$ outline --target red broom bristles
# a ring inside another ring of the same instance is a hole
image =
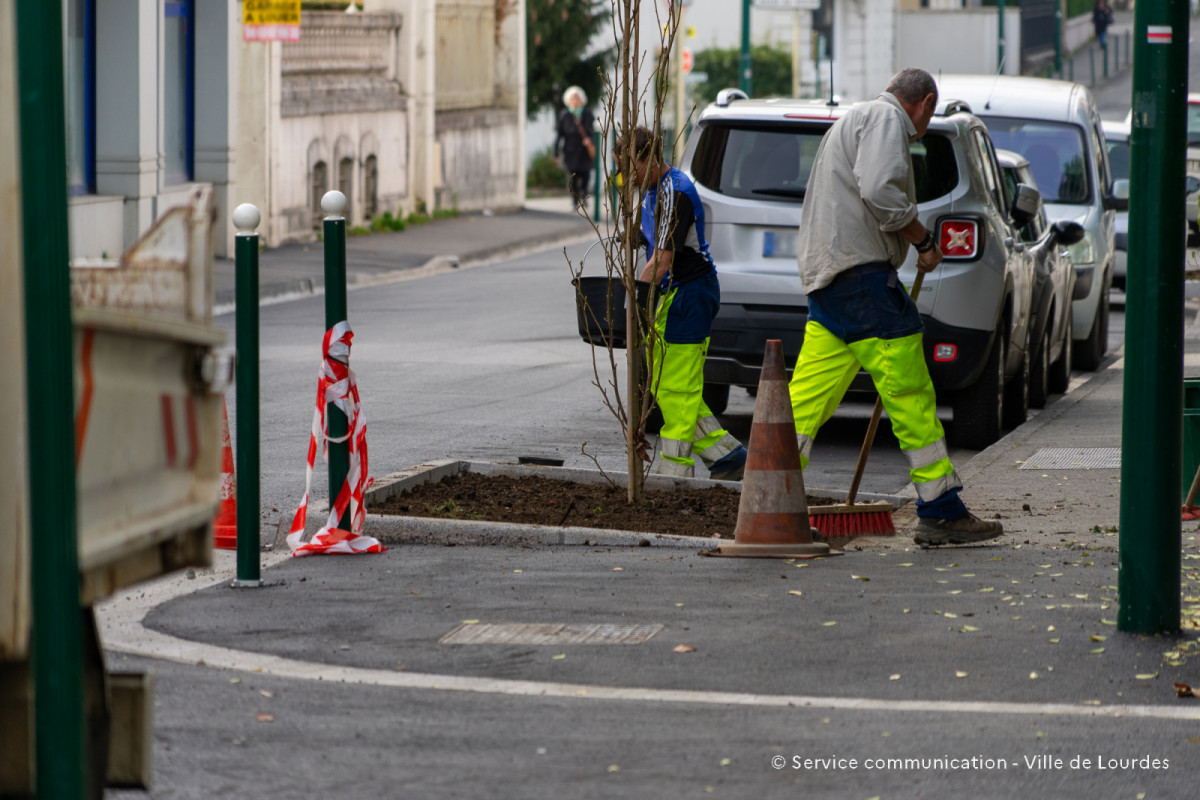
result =
[[[828,511],[818,508],[810,508],[809,525],[818,530],[823,539],[842,538],[863,535],[895,534],[891,510],[882,510],[878,504],[870,504],[858,510],[851,506],[830,506]]]

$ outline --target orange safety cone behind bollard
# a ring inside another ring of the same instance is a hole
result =
[[[236,485],[234,456],[232,451],[226,404],[223,396],[221,473],[219,487],[220,506],[213,527],[213,535],[214,547],[220,549],[237,550],[237,539]]]
[[[757,396],[733,542],[702,554],[714,556],[789,558],[810,558],[843,554],[822,542],[814,542],[810,525],[800,458],[780,340],[767,340],[765,348],[763,364]]]

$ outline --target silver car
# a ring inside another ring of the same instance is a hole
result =
[[[924,322],[926,359],[940,400],[953,406],[949,437],[959,446],[981,449],[1026,419],[1031,332],[1030,305],[1034,283],[1032,259],[1016,249],[1016,235],[1009,219],[1010,207],[988,133],[982,122],[962,106],[941,107],[924,138],[911,145],[920,219],[938,236],[945,256],[942,266],[926,276],[917,304]],[[765,340],[781,339],[789,368],[799,353],[807,317],[807,301],[800,284],[796,262],[796,236],[810,170],[824,133],[849,107],[789,99],[749,100],[737,90],[726,90],[700,114],[680,164],[694,180],[704,205],[707,240],[720,277],[722,301],[714,326],[705,367],[706,402],[720,414],[730,386],[757,387]],[[916,253],[911,252],[899,275],[908,286],[915,277]],[[861,373],[850,391],[874,392],[869,377]]]
[[[1034,268],[1034,287],[1031,306],[1032,351],[1029,384],[1029,405],[1035,408],[1044,408],[1050,393],[1065,393],[1069,384],[1072,355],[1072,322],[1071,301],[1075,285],[1075,272],[1067,248],[1083,239],[1085,232],[1081,225],[1068,219],[1049,224],[1038,191],[1033,213],[1025,212],[1029,220],[1019,226],[1017,248],[1031,255]],[[1011,151],[997,150],[997,158],[1008,194],[1015,198],[1021,193],[1021,186],[1036,191],[1036,182],[1027,159]],[[1013,221],[1020,224],[1023,217]]]
[[[1082,84],[1028,77],[977,75],[947,75],[938,77],[940,97],[966,100],[985,123],[996,146],[1019,153],[1029,160],[1046,205],[1047,216],[1052,220],[1073,219],[1085,227],[1085,237],[1070,249],[1077,277],[1073,306],[1074,366],[1086,370],[1097,370],[1107,349],[1109,318],[1108,296],[1114,269],[1114,218],[1116,210],[1127,207],[1128,183],[1113,181],[1097,108],[1090,90]]]

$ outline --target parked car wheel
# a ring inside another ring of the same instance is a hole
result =
[[[1108,287],[1104,286],[1101,292],[1097,312],[1087,339],[1074,352],[1075,368],[1087,371],[1096,371],[1107,349],[1107,344],[1109,321]]]
[[[728,384],[719,384],[705,383],[703,390],[703,401],[714,414],[719,414],[724,413],[728,405],[729,393],[730,388]]]
[[[983,372],[974,384],[958,392],[953,402],[952,438],[957,446],[971,449],[982,450],[999,439],[1002,431],[1005,391],[1004,370],[1006,343],[1002,334],[997,333]]]
[[[1050,366],[1048,362],[1049,350],[1051,343],[1051,333],[1049,324],[1047,324],[1043,331],[1040,341],[1033,356],[1033,362],[1030,368],[1029,389],[1029,406],[1033,408],[1044,408],[1048,398],[1048,391]]]
[[[1068,312],[1065,317],[1066,330],[1064,333],[1062,350],[1058,359],[1049,365],[1048,384],[1049,391],[1053,393],[1062,394],[1066,392],[1069,385],[1073,351],[1073,328],[1072,315]]]
[[[1002,422],[1004,428],[1013,429],[1024,423],[1027,418],[1029,406],[1030,363],[1029,347],[1027,343],[1021,365],[1016,374],[1005,383]]]

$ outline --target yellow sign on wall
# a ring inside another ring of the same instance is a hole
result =
[[[300,0],[243,0],[243,41],[298,41],[300,30]]]

